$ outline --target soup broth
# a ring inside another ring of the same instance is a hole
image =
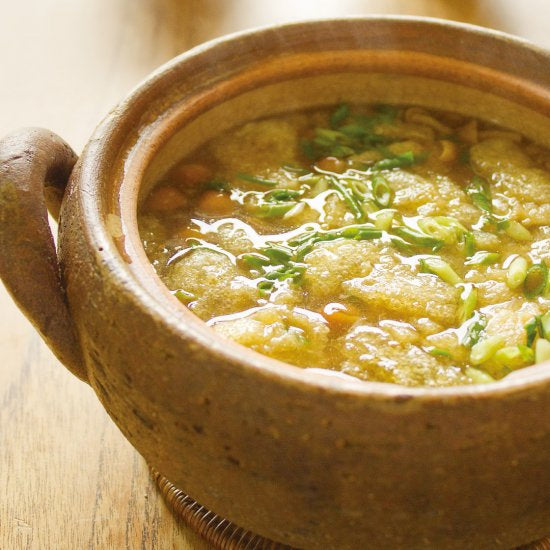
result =
[[[413,386],[442,386],[491,382],[521,368],[550,358],[550,289],[547,265],[550,259],[550,152],[520,135],[485,122],[446,112],[433,112],[415,107],[343,105],[330,110],[316,110],[254,121],[216,137],[167,172],[144,200],[139,215],[140,232],[147,255],[161,278],[177,298],[218,333],[266,355],[305,368],[325,368],[361,379]]]

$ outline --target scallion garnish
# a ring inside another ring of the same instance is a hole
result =
[[[247,182],[254,183],[267,186],[276,186],[280,184],[277,181],[271,180],[257,176],[252,175],[243,173],[238,173],[236,176],[237,178]]]
[[[479,369],[472,367],[467,367],[465,370],[465,374],[471,379],[473,383],[478,384],[482,384],[491,383],[495,381],[495,379],[487,373]]]
[[[479,365],[492,358],[495,353],[504,346],[504,339],[499,335],[495,335],[484,339],[481,339],[472,346],[470,354],[470,362],[474,365]]]
[[[396,156],[384,159],[375,163],[373,167],[374,170],[390,170],[396,168],[400,168],[410,166],[423,159],[424,157],[420,156],[416,156],[411,150]]]
[[[257,286],[260,296],[264,298],[267,298],[273,289],[274,285],[274,281],[267,280],[263,280],[259,282],[258,282]]]
[[[440,258],[435,256],[421,259],[420,262],[421,271],[425,273],[430,273],[439,276],[441,279],[449,284],[454,285],[462,283],[462,279],[459,276],[447,262]]]
[[[487,324],[487,319],[485,315],[478,312],[476,312],[468,323],[467,329],[463,339],[461,343],[465,346],[470,348],[477,343],[480,339],[486,328]]]
[[[282,201],[286,201],[298,198],[303,192],[295,190],[287,189],[274,189],[276,190],[269,191],[264,194],[265,200],[270,201],[275,201],[277,202]]]
[[[299,175],[300,176],[304,176],[311,173],[308,169],[288,164],[286,164],[281,167],[284,171]]]
[[[386,179],[381,175],[373,175],[372,182],[372,191],[373,199],[378,206],[382,208],[386,208],[390,206],[392,201],[392,192],[390,187]]]
[[[500,254],[498,253],[483,251],[478,251],[465,262],[464,261],[464,265],[492,265],[496,263],[500,260]]]
[[[489,184],[482,178],[476,175],[472,179],[468,187],[466,188],[466,192],[476,206],[483,211],[490,213],[493,211],[491,194]]]
[[[284,264],[291,260],[293,253],[292,249],[273,243],[267,243],[270,245],[260,251],[272,261],[270,262],[277,264],[277,263]]]
[[[394,227],[393,231],[396,235],[408,242],[423,247],[430,248],[434,251],[436,251],[443,247],[445,243],[444,241],[414,230],[405,226]]]
[[[471,318],[474,312],[477,305],[477,299],[478,295],[476,287],[470,283],[465,284],[460,296],[460,302],[458,310],[458,316],[459,324],[461,325],[469,319]]]
[[[515,240],[520,241],[530,241],[532,238],[532,236],[528,229],[518,222],[513,220],[509,220],[504,230],[509,236]]]
[[[390,239],[391,244],[400,251],[407,254],[417,254],[417,247],[414,245],[406,241],[402,238],[395,236],[391,236]]]
[[[435,347],[431,346],[424,349],[431,355],[434,356],[440,356],[452,358],[452,354],[448,351],[444,349]]]
[[[182,289],[177,289],[179,290],[174,291],[173,294],[180,302],[186,305],[195,300],[196,300],[196,296],[193,294],[189,292]]]
[[[388,209],[384,209],[378,211],[371,214],[371,217],[376,228],[381,230],[388,231],[391,229],[396,212],[395,210]]]
[[[550,341],[550,311],[549,311],[544,314],[540,316],[540,324],[541,336]]]
[[[246,254],[242,254],[237,258],[243,261],[249,266],[255,269],[259,269],[265,266],[270,265],[271,261],[269,257],[263,255],[258,253],[248,253]]]
[[[254,210],[255,214],[259,217],[266,218],[282,217],[299,203],[295,202],[265,202],[259,204]]]
[[[425,217],[418,220],[418,225],[423,232],[435,238],[442,240],[447,244],[454,244],[462,237],[467,230],[459,221],[454,218],[445,216],[438,216],[434,217]]]
[[[467,231],[464,235],[463,239],[464,245],[464,252],[466,257],[470,257],[473,256],[476,250],[475,238],[473,232]]]
[[[340,104],[336,109],[330,116],[330,123],[332,128],[336,128],[341,125],[341,123],[345,121],[348,117],[350,113],[349,105],[345,104]]]
[[[340,179],[336,177],[330,177],[331,184],[337,191],[341,197],[348,205],[355,218],[359,220],[363,220],[366,216],[366,215],[361,205],[357,199],[351,191],[344,182]]]
[[[523,284],[524,295],[529,299],[531,299],[541,295],[545,290],[548,280],[548,268],[544,262],[540,262],[540,263],[532,265],[527,271]]]
[[[545,339],[540,339],[536,341],[535,350],[535,363],[538,364],[550,360],[550,342]]]
[[[524,326],[526,333],[526,346],[531,347],[537,336],[540,331],[540,316],[537,315],[531,318]]]
[[[528,262],[524,257],[518,256],[511,262],[508,268],[506,276],[506,283],[509,288],[513,290],[517,288],[522,285],[527,275],[528,267]]]

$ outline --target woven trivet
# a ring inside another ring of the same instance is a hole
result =
[[[275,542],[250,532],[224,519],[205,508],[191,498],[156,471],[152,469],[152,475],[158,486],[162,495],[177,517],[183,520],[187,526],[200,536],[216,550],[296,550],[289,546]],[[550,537],[543,540],[519,547],[515,550],[550,550]]]

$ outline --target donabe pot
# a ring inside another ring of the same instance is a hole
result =
[[[499,122],[549,146],[550,136],[550,55],[520,40],[493,31],[430,19],[374,17],[298,23],[241,33],[195,48],[162,67],[134,90],[99,126],[78,161],[66,143],[46,130],[28,129],[7,136],[0,144],[0,272],[9,291],[62,362],[76,375],[90,384],[119,428],[150,464],[203,505],[243,527],[281,542],[304,548],[508,548],[540,538],[550,531],[550,364],[531,367],[491,385],[430,389],[341,380],[275,361],[219,337],[172,296],[148,262],[138,236],[136,214],[138,203],[162,171],[221,130],[263,116],[346,101],[415,104],[450,110]],[[46,202],[54,214],[61,205],[58,253],[47,225]]]

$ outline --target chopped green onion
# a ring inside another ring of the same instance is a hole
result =
[[[489,221],[494,224],[496,225],[497,230],[505,230],[509,227],[511,220],[507,218],[500,219],[493,216]]]
[[[526,343],[528,347],[531,347],[536,338],[539,331],[540,323],[540,316],[533,316],[524,326],[526,333]]]
[[[382,237],[383,233],[381,230],[374,228],[360,228],[357,234],[354,238],[356,240],[369,240]]]
[[[476,249],[475,238],[473,233],[469,231],[465,233],[464,234],[464,249],[465,255],[466,257],[470,257],[474,255]]]
[[[375,227],[381,230],[385,231],[389,231],[392,225],[393,221],[396,211],[389,209],[383,209],[371,214]]]
[[[469,186],[466,188],[466,192],[476,206],[485,212],[492,213],[493,209],[490,188],[487,182],[479,176],[474,176]]]
[[[491,265],[497,263],[500,259],[501,254],[497,253],[484,251],[477,251],[471,258],[465,262],[465,265]]]
[[[528,263],[526,259],[520,256],[518,256],[511,262],[508,268],[506,278],[506,283],[509,288],[513,290],[517,288],[522,285],[527,275],[528,267]]]
[[[283,219],[287,220],[298,215],[304,211],[306,207],[306,203],[301,201],[296,203],[295,204],[295,205],[283,215]]]
[[[331,182],[333,186],[337,191],[342,198],[348,205],[350,209],[354,215],[356,219],[363,220],[366,216],[360,204],[353,194],[345,184],[336,177],[331,177]]]
[[[375,163],[373,167],[376,170],[390,170],[396,168],[411,166],[420,160],[422,158],[420,156],[416,157],[412,151],[408,151],[404,153],[393,157],[384,159]]]
[[[540,262],[540,263],[532,265],[527,271],[523,284],[524,295],[529,299],[531,299],[541,295],[545,291],[548,280],[548,268],[544,262]]]
[[[528,229],[518,222],[510,219],[507,225],[504,230],[509,236],[515,240],[520,241],[528,241],[532,240],[532,236]]]
[[[392,192],[390,187],[387,181],[383,176],[379,175],[374,175],[372,181],[372,190],[373,198],[375,202],[379,207],[384,208],[389,207],[392,201]]]
[[[328,155],[338,157],[344,157],[355,153],[355,149],[351,147],[352,143],[348,136],[339,131],[323,128],[317,128],[315,131],[315,136],[312,142],[316,153],[316,157]]]
[[[370,142],[375,141],[382,137],[372,133],[372,131],[360,124],[355,123],[351,123],[340,127],[339,131],[346,135],[346,136],[355,140],[359,140],[364,141],[366,145]]]
[[[302,261],[306,255],[313,250],[314,245],[318,242],[329,240],[331,239],[326,238],[322,238],[315,236],[298,246],[295,253],[295,257],[298,261]]]
[[[425,258],[420,260],[421,271],[434,274],[440,277],[444,281],[452,285],[462,283],[462,280],[459,276],[447,262],[438,257],[432,257],[430,258]]]
[[[283,171],[289,172],[303,176],[311,173],[308,169],[288,164],[286,164],[282,166]]]
[[[540,316],[540,320],[539,329],[543,338],[545,338],[550,341],[550,311],[549,311],[544,314]]]
[[[494,355],[495,361],[501,365],[510,368],[517,368],[525,365],[526,361],[526,357],[532,356],[534,360],[534,356],[533,351],[529,348],[525,348],[531,354],[527,353],[518,346],[509,346],[498,349]]]
[[[465,368],[465,374],[476,384],[483,384],[490,383],[495,381],[495,379],[485,372],[478,369],[471,367]]]
[[[262,253],[269,258],[272,262],[284,264],[290,261],[292,256],[292,250],[286,247],[272,243],[267,247],[262,249]]]
[[[421,230],[429,235],[444,241],[447,244],[453,244],[457,242],[459,237],[463,235],[467,230],[455,219],[451,217],[441,216],[429,217],[420,218],[417,223]]]
[[[462,292],[460,296],[460,302],[458,310],[458,314],[459,324],[461,325],[465,322],[472,317],[477,304],[477,300],[478,296],[477,289],[472,283],[465,284]]]
[[[308,230],[303,233],[298,235],[294,238],[288,241],[289,246],[296,247],[301,245],[320,234],[319,232],[312,230]]]
[[[533,363],[535,359],[535,357],[533,349],[525,345],[521,344],[520,343],[517,347],[520,352],[525,363]]]
[[[305,271],[305,266],[294,262],[289,262],[288,264],[281,267],[275,270],[269,272],[265,275],[266,279],[271,280],[277,280],[281,281],[289,279],[293,279],[295,283],[302,277]]]
[[[360,200],[364,201],[370,194],[369,189],[365,181],[361,181],[349,179],[347,182],[351,190]]]
[[[409,254],[417,254],[417,247],[414,245],[405,241],[404,239],[395,236],[391,236],[390,239],[392,245],[396,248],[404,253]]]
[[[189,292],[182,289],[179,289],[172,293],[179,301],[186,305],[195,300],[196,300],[196,296],[193,294]]]
[[[501,336],[495,335],[479,341],[472,346],[470,354],[470,362],[474,365],[479,365],[492,358],[496,351],[503,347],[505,342]]]
[[[348,104],[341,104],[335,110],[330,117],[330,123],[332,128],[336,128],[349,116],[350,110]]]
[[[445,244],[442,240],[431,237],[423,233],[414,230],[405,226],[400,226],[393,229],[393,231],[396,235],[409,242],[424,247],[432,248],[435,251],[440,249]]]
[[[255,269],[259,269],[260,268],[271,264],[270,258],[261,254],[257,253],[249,253],[243,254],[237,258],[243,261],[249,266]]]
[[[283,202],[295,199],[301,195],[301,191],[294,190],[288,189],[276,189],[269,191],[264,194],[265,200],[279,202],[279,201]]]
[[[294,208],[298,203],[296,202],[275,202],[273,203],[265,202],[258,205],[254,210],[255,214],[259,217],[264,218],[272,218],[281,217]]]
[[[337,230],[333,230],[325,234],[334,238],[344,237],[345,238],[359,240],[366,240],[375,238],[379,238],[383,235],[382,231],[371,225],[352,225]]]
[[[260,281],[257,285],[258,290],[261,297],[266,298],[268,297],[274,286],[274,281],[264,280]]]
[[[486,328],[487,324],[487,318],[482,314],[476,312],[468,323],[467,330],[465,335],[461,343],[465,346],[470,348],[477,343],[480,339]]]
[[[321,140],[327,140],[327,143],[338,140],[343,139],[347,142],[346,136],[341,132],[337,130],[325,128],[316,128],[316,133],[317,139]]]
[[[550,342],[545,339],[540,339],[536,341],[535,350],[535,363],[538,364],[550,360]]]
[[[424,349],[431,355],[435,356],[452,357],[452,355],[449,351],[439,348],[431,346]]]
[[[243,173],[238,173],[236,176],[237,178],[248,182],[255,183],[268,186],[276,186],[280,184],[276,181],[267,179],[256,176]]]
[[[440,226],[447,227],[455,229],[459,234],[466,232],[467,230],[456,218],[448,216],[436,216],[433,218]]]

